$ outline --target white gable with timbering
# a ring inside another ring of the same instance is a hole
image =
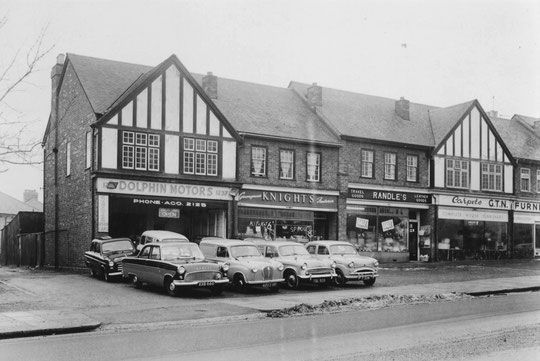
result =
[[[102,124],[101,133],[101,147],[100,162],[101,168],[110,169],[156,172],[173,175],[208,176],[232,181],[236,176],[236,140],[231,134],[229,124],[224,124],[217,115],[215,107],[202,92],[191,76],[187,76],[173,63],[149,82],[138,87],[138,91],[121,103],[118,111]]]
[[[474,191],[499,192],[509,194],[513,193],[513,165],[510,159],[510,155],[485,113],[476,106],[474,106],[453,129],[439,146],[434,157],[434,186],[441,188],[450,188],[466,189]]]

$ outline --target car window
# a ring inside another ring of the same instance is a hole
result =
[[[104,243],[102,247],[103,253],[111,253],[128,251],[132,251],[133,247],[132,243],[128,240],[118,240],[120,241],[116,241],[108,242]]]
[[[329,254],[328,249],[324,246],[319,246],[317,254],[318,253],[320,255],[327,255]]]
[[[228,251],[226,247],[218,246],[217,249],[217,257],[228,258],[229,256]]]
[[[100,244],[96,242],[95,248],[95,252],[100,253]]]
[[[92,242],[91,244],[90,251],[95,252],[96,244],[96,242]]]
[[[316,247],[315,245],[311,245],[307,247],[307,249],[308,253],[313,254],[317,253],[316,252]]]
[[[183,259],[204,260],[204,256],[197,245],[193,243],[187,243],[183,242],[181,243],[167,244],[161,248],[162,260],[168,261],[172,261],[176,260]]]
[[[144,248],[143,248],[139,256],[139,258],[148,258],[149,256],[151,247],[146,247]]]
[[[152,249],[150,253],[150,259],[153,259],[158,260],[162,257],[160,257],[161,253],[160,252],[160,248],[158,247],[152,247]]]
[[[204,244],[200,244],[200,248],[204,255],[208,257],[215,257],[216,255],[216,246],[211,244],[207,244],[203,243]]]
[[[279,249],[282,256],[289,256],[304,255],[308,254],[308,253],[305,247],[301,245],[294,244],[290,245],[281,246]]]
[[[142,235],[144,236],[141,236],[140,240],[140,244],[143,245],[147,243],[146,240],[146,236]]]
[[[341,255],[354,255],[356,254],[356,250],[353,245],[332,245],[334,246],[330,246],[330,250],[332,250],[332,254]]]
[[[266,250],[266,252],[265,256],[268,257],[279,257],[279,255],[276,248],[273,246],[268,246]]]
[[[240,245],[236,246],[232,246],[231,249],[231,256],[235,258],[242,257],[248,257],[261,256],[261,254],[259,250],[256,246],[252,245]]]

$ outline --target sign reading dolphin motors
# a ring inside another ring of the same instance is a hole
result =
[[[326,193],[320,192],[292,192],[285,191],[249,189],[242,189],[238,197],[239,205],[243,206],[276,208],[299,209],[337,212],[337,203],[338,199],[337,192],[330,192]]]

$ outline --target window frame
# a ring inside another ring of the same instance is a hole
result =
[[[530,168],[521,168],[520,171],[520,191],[525,192],[531,192],[531,172]],[[527,180],[528,185],[526,190],[525,188],[524,190],[524,180]],[[524,175],[524,171],[526,171],[527,175],[525,178]]]
[[[268,168],[268,148],[265,146],[255,145],[251,145],[250,164],[250,175],[251,177],[262,178],[267,178],[268,171],[267,166]],[[262,171],[261,173],[257,173],[255,172],[254,163],[254,150],[258,149],[257,150],[259,149],[263,151],[264,159],[262,159]]]
[[[397,168],[398,164],[397,157],[397,153],[395,152],[384,152],[384,180],[389,180],[393,181],[397,180]],[[393,178],[388,177],[387,169],[388,165],[393,167]],[[387,163],[387,156],[393,156],[394,158],[394,163]]]
[[[456,159],[450,158],[445,158],[445,186],[448,188],[465,189],[469,189],[470,185],[470,162],[467,160]],[[460,184],[458,187],[454,183],[455,179],[455,175],[456,169],[459,169],[460,178]],[[453,162],[453,166],[451,170],[452,172],[452,185],[449,184],[449,176],[448,178],[449,170],[449,162]],[[463,174],[465,173],[466,177],[467,184],[463,187]],[[466,172],[464,172],[461,166],[466,163],[467,167]],[[460,168],[455,168],[456,161],[460,163]]]
[[[286,180],[295,180],[296,176],[296,153],[294,149],[288,149],[282,148],[284,149],[279,149],[279,179]],[[292,168],[291,173],[292,173],[291,177],[288,177],[282,176],[282,167],[283,163],[282,154],[286,152],[288,152],[292,153],[292,160],[290,163]]]
[[[310,151],[306,152],[306,181],[308,182],[319,183],[321,182],[322,168],[322,156],[321,152],[313,152]],[[310,174],[309,170],[311,165],[310,164],[309,159],[311,155],[317,155],[316,159],[318,160],[318,164],[314,166],[318,167],[317,172],[317,179],[310,179]]]
[[[219,176],[219,153],[220,145],[218,140],[213,139],[199,138],[191,136],[187,136],[180,138],[182,139],[181,143],[182,163],[181,169],[182,174],[201,176],[208,176],[215,177]]]
[[[157,173],[162,171],[162,150],[163,143],[161,135],[156,133],[150,133],[131,130],[121,130],[119,140],[120,138],[120,169],[126,169],[140,171],[145,171]]]
[[[375,177],[375,150],[371,149],[361,149],[360,164],[360,177],[363,178],[374,179]],[[365,175],[364,174],[364,164],[369,165],[370,165],[371,176]],[[364,160],[364,153],[369,154],[371,154],[371,162],[365,161]]]
[[[408,154],[406,157],[406,178],[407,182],[419,183],[419,156],[414,154]],[[410,172],[409,172],[411,168],[414,168],[414,180],[411,180],[409,177]],[[416,163],[414,167],[410,165],[409,164],[409,159],[415,159]]]
[[[502,164],[493,163],[487,162],[481,162],[480,167],[480,186],[482,191],[502,192],[504,188],[503,180],[504,178],[504,170]],[[484,187],[484,177],[486,176],[488,177],[487,182],[489,187]],[[490,176],[494,176],[493,181],[493,188],[490,188]],[[497,186],[497,178],[499,178],[500,189],[497,189],[496,184]],[[489,168],[492,166],[496,169],[492,172]],[[500,172],[495,171],[497,168],[500,168]],[[487,167],[487,171],[484,170],[484,167]]]

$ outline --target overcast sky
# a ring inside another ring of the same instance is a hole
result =
[[[38,73],[7,101],[30,125],[29,135],[41,140],[50,111],[50,70],[58,53],[70,53],[155,66],[172,54],[176,54],[189,71],[199,73],[214,72],[216,76],[284,87],[292,80],[396,99],[403,96],[413,102],[443,107],[478,99],[486,111],[493,108],[509,118],[516,113],[540,118],[540,2],[536,0],[414,0],[377,1],[257,0],[112,1],[98,0],[44,0],[22,1],[0,0],[0,15],[7,14],[8,24],[0,30],[0,61],[5,62],[20,48],[30,45],[46,26],[45,46],[54,46],[53,51],[44,59]],[[13,167],[0,175],[0,190],[22,200],[23,189],[42,189],[42,166],[29,167]]]

